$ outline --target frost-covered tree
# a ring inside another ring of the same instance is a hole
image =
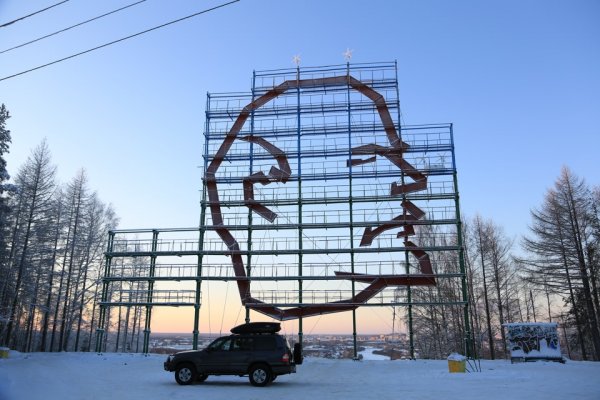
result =
[[[103,250],[108,230],[116,228],[117,218],[112,207],[103,203],[95,192],[89,190],[84,170],[80,171],[68,185],[60,186],[55,181],[55,170],[47,143],[43,141],[20,168],[14,180],[17,189],[9,199],[8,227],[4,227],[2,238],[6,244],[6,254],[0,261],[0,344],[24,351],[89,350],[97,310],[96,301],[103,262]]]
[[[96,300],[95,289],[101,282],[95,278],[100,275],[100,271],[103,264],[103,253],[107,232],[117,226],[117,218],[112,207],[101,202],[96,192],[90,196],[84,211],[81,234],[84,239],[83,253],[79,265],[79,270],[76,288],[73,293],[73,305],[72,312],[76,319],[76,327],[74,318],[71,329],[76,329],[74,350],[80,350],[80,340],[84,323],[93,321],[94,304]],[[87,337],[87,343],[91,343],[91,337]]]
[[[68,217],[65,250],[62,259],[62,270],[54,321],[52,341],[54,341],[56,330],[60,320],[60,335],[58,346],[60,350],[67,350],[73,316],[72,309],[74,302],[73,294],[76,290],[77,279],[79,279],[80,265],[83,261],[85,249],[85,242],[83,233],[84,227],[84,217],[90,195],[85,170],[81,169],[67,186],[66,191],[66,208]]]
[[[4,155],[8,153],[11,140],[10,130],[7,129],[6,124],[7,120],[11,117],[4,104],[0,104],[0,109],[0,216],[7,211],[8,206],[5,194],[9,188],[7,184],[10,177],[7,171],[7,163],[4,157]]]
[[[45,141],[36,148],[18,172],[15,181],[18,191],[15,201],[18,205],[15,209],[10,253],[5,262],[8,268],[8,272],[5,277],[7,284],[3,294],[2,303],[8,306],[7,322],[3,330],[2,341],[8,345],[13,344],[17,338],[23,340],[23,335],[16,334],[21,328],[25,328],[23,321],[33,312],[33,308],[37,301],[36,297],[39,293],[39,284],[42,280],[42,274],[47,274],[48,265],[47,258],[49,239],[49,235],[53,221],[52,216],[52,199],[56,185],[55,180],[55,168],[52,163],[49,149]]]
[[[63,188],[60,203],[62,218],[59,251],[56,257],[56,279],[54,283],[52,300],[49,306],[53,311],[44,330],[49,342],[46,347],[53,351],[78,351],[87,349],[91,340],[91,326],[95,323],[96,297],[100,283],[99,277],[103,259],[103,251],[108,230],[116,228],[117,218],[112,207],[103,203],[96,193],[89,190],[87,175],[83,169]]]
[[[523,247],[532,256],[523,261],[528,267],[528,279],[534,284],[546,288],[563,297],[571,309],[577,332],[579,344],[583,359],[587,357],[589,347],[594,359],[600,360],[600,334],[596,271],[595,266],[595,249],[598,245],[594,235],[595,220],[592,194],[585,181],[571,172],[568,168],[564,167],[552,188],[548,190],[540,208],[532,211],[531,235],[523,239]]]
[[[492,326],[492,313],[491,313],[488,277],[489,271],[489,234],[489,228],[480,216],[476,216],[473,225],[474,232],[473,230],[474,247],[478,255],[479,263],[481,270],[484,305],[484,312],[487,329],[486,332],[487,334],[489,350],[491,359],[495,359],[494,330]]]
[[[9,243],[8,239],[10,236],[10,202],[9,195],[14,192],[14,188],[8,182],[10,177],[7,171],[7,163],[4,157],[9,151],[9,146],[11,142],[11,137],[10,132],[5,125],[10,116],[4,104],[0,104],[0,108],[0,299],[2,298],[7,288],[7,282],[6,278],[9,272],[9,268],[7,264],[7,260],[9,256]],[[8,311],[6,308],[2,308],[3,305],[0,301],[0,328],[3,322],[6,322]]]
[[[435,287],[415,287],[411,288],[412,301],[421,305],[412,308],[413,329],[415,338],[415,346],[418,350],[419,357],[426,358],[444,358],[452,352],[463,352],[465,343],[464,315],[462,306],[445,305],[441,303],[445,302],[459,304],[462,300],[460,281],[453,279],[439,278]],[[452,247],[457,245],[458,236],[443,234],[438,227],[425,226],[419,227],[418,236],[419,243],[424,246],[445,246]],[[446,276],[454,274],[460,270],[458,254],[449,252],[431,252],[430,257],[435,275]]]

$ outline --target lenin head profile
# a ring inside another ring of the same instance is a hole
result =
[[[242,304],[249,308],[279,320],[286,320],[309,316],[355,309],[389,286],[418,285],[423,286],[436,284],[428,254],[408,239],[415,234],[414,223],[425,217],[425,212],[406,198],[407,194],[427,189],[427,176],[407,162],[403,156],[409,145],[401,140],[389,111],[384,97],[371,87],[349,75],[302,80],[298,79],[284,81],[243,107],[208,166],[204,177],[214,229],[228,249],[235,275]],[[256,135],[239,135],[253,112],[289,90],[317,88],[345,87],[358,92],[374,104],[387,138],[386,146],[374,143],[351,148],[352,159],[347,160],[347,167],[373,163],[379,158],[387,159],[404,178],[401,184],[391,183],[390,194],[401,199],[402,212],[391,220],[364,228],[360,243],[360,247],[369,247],[377,236],[388,230],[397,229],[397,238],[404,239],[404,247],[416,258],[420,274],[386,276],[353,274],[345,272],[335,272],[341,277],[368,284],[365,288],[349,298],[329,303],[304,305],[300,307],[282,308],[268,304],[253,297],[246,273],[239,240],[224,222],[224,216],[219,197],[218,171],[236,141],[243,141],[262,148],[274,160],[268,170],[258,170],[242,179],[244,205],[255,215],[271,223],[278,218],[277,212],[255,198],[255,187],[273,184],[286,184],[296,172],[292,170],[287,154],[273,142]]]

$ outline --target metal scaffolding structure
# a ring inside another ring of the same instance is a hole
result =
[[[207,281],[235,281],[249,322],[252,310],[279,320],[298,319],[299,340],[303,336],[303,318],[346,310],[352,313],[356,355],[356,308],[406,306],[411,353],[414,358],[412,308],[436,304],[463,308],[465,338],[469,338],[468,308],[452,125],[448,124],[409,126],[401,125],[396,62],[262,71],[254,72],[250,93],[209,93],[207,97],[204,151],[204,174],[199,228],[113,231],[109,235],[96,349],[101,352],[110,306],[145,306],[144,352],[148,351],[152,307],[159,306],[194,306],[193,345],[197,348],[202,282]],[[451,297],[431,290],[444,281],[458,292]],[[186,289],[176,289],[187,282]]]

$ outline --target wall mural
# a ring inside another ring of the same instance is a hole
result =
[[[507,331],[507,339],[512,358],[519,358],[546,359],[561,358],[561,354],[556,323],[515,323],[511,324],[505,324]]]

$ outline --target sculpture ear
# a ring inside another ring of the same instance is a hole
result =
[[[346,161],[346,167],[355,166],[361,165],[374,162],[376,161],[376,156],[371,157],[366,159],[350,159]]]
[[[287,182],[290,176],[290,173],[288,173],[276,167],[272,166],[269,172],[269,176],[275,179],[275,181],[285,183]]]

